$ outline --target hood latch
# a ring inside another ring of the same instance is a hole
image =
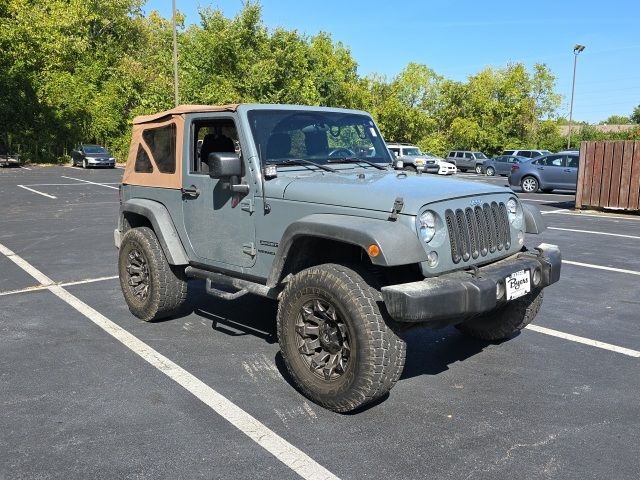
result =
[[[404,206],[404,202],[402,197],[397,197],[394,202],[390,216],[388,218],[389,221],[396,221],[398,217],[398,215],[402,210]]]

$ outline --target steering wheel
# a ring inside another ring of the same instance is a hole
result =
[[[355,153],[351,150],[347,148],[341,147],[333,150],[329,153],[329,157],[333,158],[334,157],[354,157]]]

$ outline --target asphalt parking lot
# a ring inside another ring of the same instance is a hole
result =
[[[467,340],[453,328],[438,330],[416,329],[407,333],[408,355],[404,374],[387,399],[355,415],[337,415],[309,402],[288,384],[275,337],[275,303],[255,297],[226,302],[207,296],[198,282],[189,285],[189,313],[183,317],[147,324],[132,316],[123,301],[117,277],[117,252],[112,243],[118,208],[117,187],[123,170],[85,170],[67,167],[0,170],[0,351],[0,478],[361,478],[511,479],[516,478],[640,478],[640,332],[639,326],[640,216],[574,213],[572,192],[520,195],[541,208],[549,229],[542,235],[528,237],[527,244],[554,243],[561,247],[564,263],[561,281],[547,290],[541,312],[529,329],[500,345]],[[459,174],[470,181],[506,185],[506,178]]]

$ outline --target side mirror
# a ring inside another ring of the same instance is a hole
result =
[[[234,153],[210,153],[208,157],[209,171],[209,176],[215,179],[236,177],[240,177],[242,174],[242,162],[238,155]]]

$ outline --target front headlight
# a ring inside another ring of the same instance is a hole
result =
[[[506,207],[510,223],[514,225],[517,229],[521,224],[523,219],[523,213],[521,208],[515,198],[511,198],[506,202]]]
[[[434,212],[430,211],[425,211],[419,218],[419,232],[422,239],[425,243],[430,242],[433,238],[436,232],[436,218]]]

